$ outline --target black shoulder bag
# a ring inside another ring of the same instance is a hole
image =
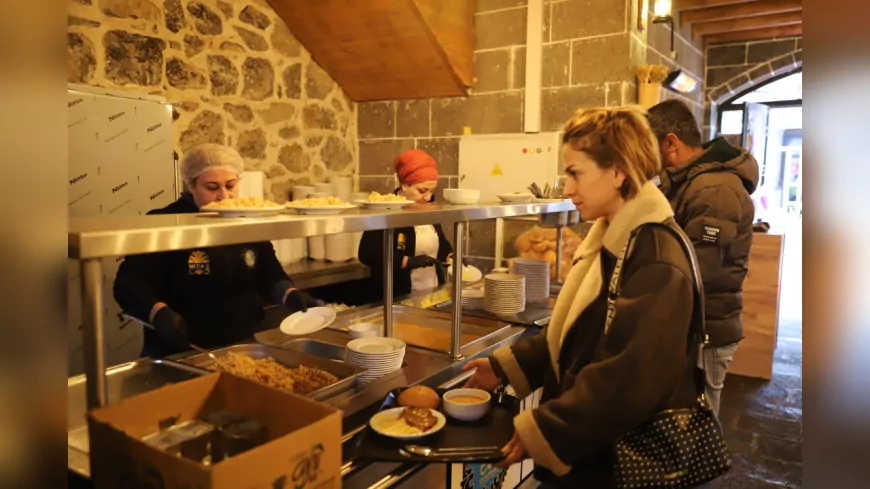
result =
[[[691,408],[670,409],[657,413],[650,419],[619,438],[615,446],[615,477],[618,488],[680,488],[693,487],[715,479],[730,470],[731,462],[723,436],[721,426],[705,396],[705,374],[703,368],[695,366],[695,381],[698,393],[697,403]],[[664,224],[655,223],[654,226],[664,228],[675,236],[689,259],[694,281],[694,304],[690,332],[690,361],[699,364],[691,351],[696,351],[699,356],[708,339],[705,330],[703,287],[694,250],[690,242],[683,232]],[[637,231],[631,236],[617,261],[609,286],[608,309],[605,332],[609,326],[615,314],[615,302],[619,292],[619,278],[620,270],[636,236]]]

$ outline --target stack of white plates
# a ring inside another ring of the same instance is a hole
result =
[[[347,343],[345,353],[345,362],[367,370],[359,376],[359,383],[367,383],[382,376],[401,369],[407,345],[402,341],[394,338],[374,337],[353,339]]]
[[[312,236],[307,238],[308,242],[308,255],[310,259],[317,260],[323,260],[326,258],[325,241],[325,237],[321,235],[322,236]]]
[[[485,305],[485,294],[483,290],[477,289],[467,289],[462,291],[462,304],[463,308],[479,309],[483,309]]]
[[[490,274],[485,276],[484,290],[485,294],[484,301],[484,309],[495,314],[506,315],[512,315],[525,311],[525,276],[514,274]]]
[[[535,259],[518,258],[513,260],[513,272],[518,275],[525,276],[525,292],[527,301],[538,301],[545,300],[549,297],[550,279],[550,265],[547,261]]]

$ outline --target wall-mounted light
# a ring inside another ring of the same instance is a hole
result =
[[[690,93],[696,89],[701,81],[681,69],[677,69],[671,72],[670,72],[663,82],[664,88],[679,93],[685,94]]]
[[[672,4],[671,0],[650,0],[654,2],[652,23],[673,23],[672,10]]]

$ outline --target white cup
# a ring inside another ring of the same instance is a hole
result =
[[[358,323],[348,327],[349,336],[354,339],[369,337],[381,337],[381,325],[372,323]]]
[[[299,185],[301,186],[292,186],[292,196],[293,200],[302,200],[306,198],[315,190],[313,186],[305,186]]]

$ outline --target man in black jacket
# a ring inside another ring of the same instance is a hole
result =
[[[702,356],[707,378],[706,395],[717,414],[727,369],[743,336],[741,316],[743,307],[742,288],[752,241],[754,206],[750,194],[755,191],[760,176],[757,161],[743,149],[734,148],[721,136],[703,145],[697,122],[689,108],[679,100],[667,100],[649,109],[650,126],[658,139],[663,168],[660,187],[673,207],[676,220],[693,242],[701,271],[705,294],[706,322],[709,343]]]

